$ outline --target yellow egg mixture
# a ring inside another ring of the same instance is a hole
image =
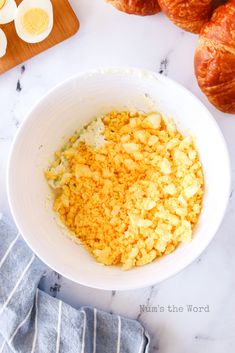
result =
[[[56,159],[45,173],[47,179],[52,187],[56,189],[54,208],[67,228],[75,234],[98,261],[106,265],[121,264],[123,269],[128,269],[149,263],[158,257],[173,251],[179,243],[191,242],[193,229],[197,223],[201,211],[204,185],[202,168],[193,139],[182,135],[171,120],[164,120],[159,113],[146,114],[114,111],[102,117],[104,143],[97,146],[90,145],[81,137],[84,131],[71,137],[67,145],[56,153]]]

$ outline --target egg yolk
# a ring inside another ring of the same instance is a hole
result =
[[[1,10],[4,6],[6,2],[6,0],[0,0],[0,8]]]
[[[44,32],[47,28],[49,24],[49,17],[47,13],[47,12],[40,8],[33,8],[29,10],[24,14],[22,23],[25,30],[27,32],[32,35],[38,35]]]

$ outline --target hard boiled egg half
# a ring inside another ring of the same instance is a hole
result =
[[[0,0],[0,24],[5,24],[10,22],[14,20],[17,7],[16,2],[13,0]]]
[[[7,44],[7,39],[5,34],[1,28],[0,30],[0,58],[4,56],[6,54]]]
[[[53,27],[53,9],[52,4],[50,0],[23,0],[18,7],[16,12],[15,19],[15,25],[18,36],[23,40],[28,43],[37,43],[43,41],[50,33]]]

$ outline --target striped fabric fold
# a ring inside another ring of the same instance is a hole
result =
[[[139,322],[116,315],[104,312],[95,308],[83,307],[78,310],[38,289],[38,283],[47,270],[46,266],[33,254],[13,225],[3,217],[0,221],[0,353],[128,353],[149,353],[149,337]]]

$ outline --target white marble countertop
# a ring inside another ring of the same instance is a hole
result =
[[[28,111],[37,100],[52,87],[66,78],[79,72],[93,68],[109,66],[131,66],[147,68],[168,76],[178,81],[199,97],[211,111],[221,128],[227,141],[232,161],[233,183],[234,188],[235,156],[235,117],[220,113],[213,108],[199,90],[193,72],[193,53],[197,40],[197,36],[186,33],[172,25],[162,14],[146,18],[131,16],[118,12],[102,0],[72,0],[71,2],[81,22],[80,32],[72,38],[6,73],[0,76],[0,212],[9,214],[6,194],[5,179],[6,163],[12,139]],[[207,250],[188,268],[176,276],[158,285],[149,288],[125,292],[107,292],[91,289],[72,283],[54,272],[40,285],[48,292],[61,298],[76,307],[83,305],[95,305],[100,308],[140,320],[151,334],[153,353],[208,353],[235,352],[235,236],[234,217],[235,197],[232,192],[230,202],[223,224]],[[209,306],[209,312],[187,312],[187,305],[200,306]],[[157,308],[159,312],[148,312],[140,313],[140,305]],[[184,312],[173,312],[173,305],[177,311],[181,307]]]

